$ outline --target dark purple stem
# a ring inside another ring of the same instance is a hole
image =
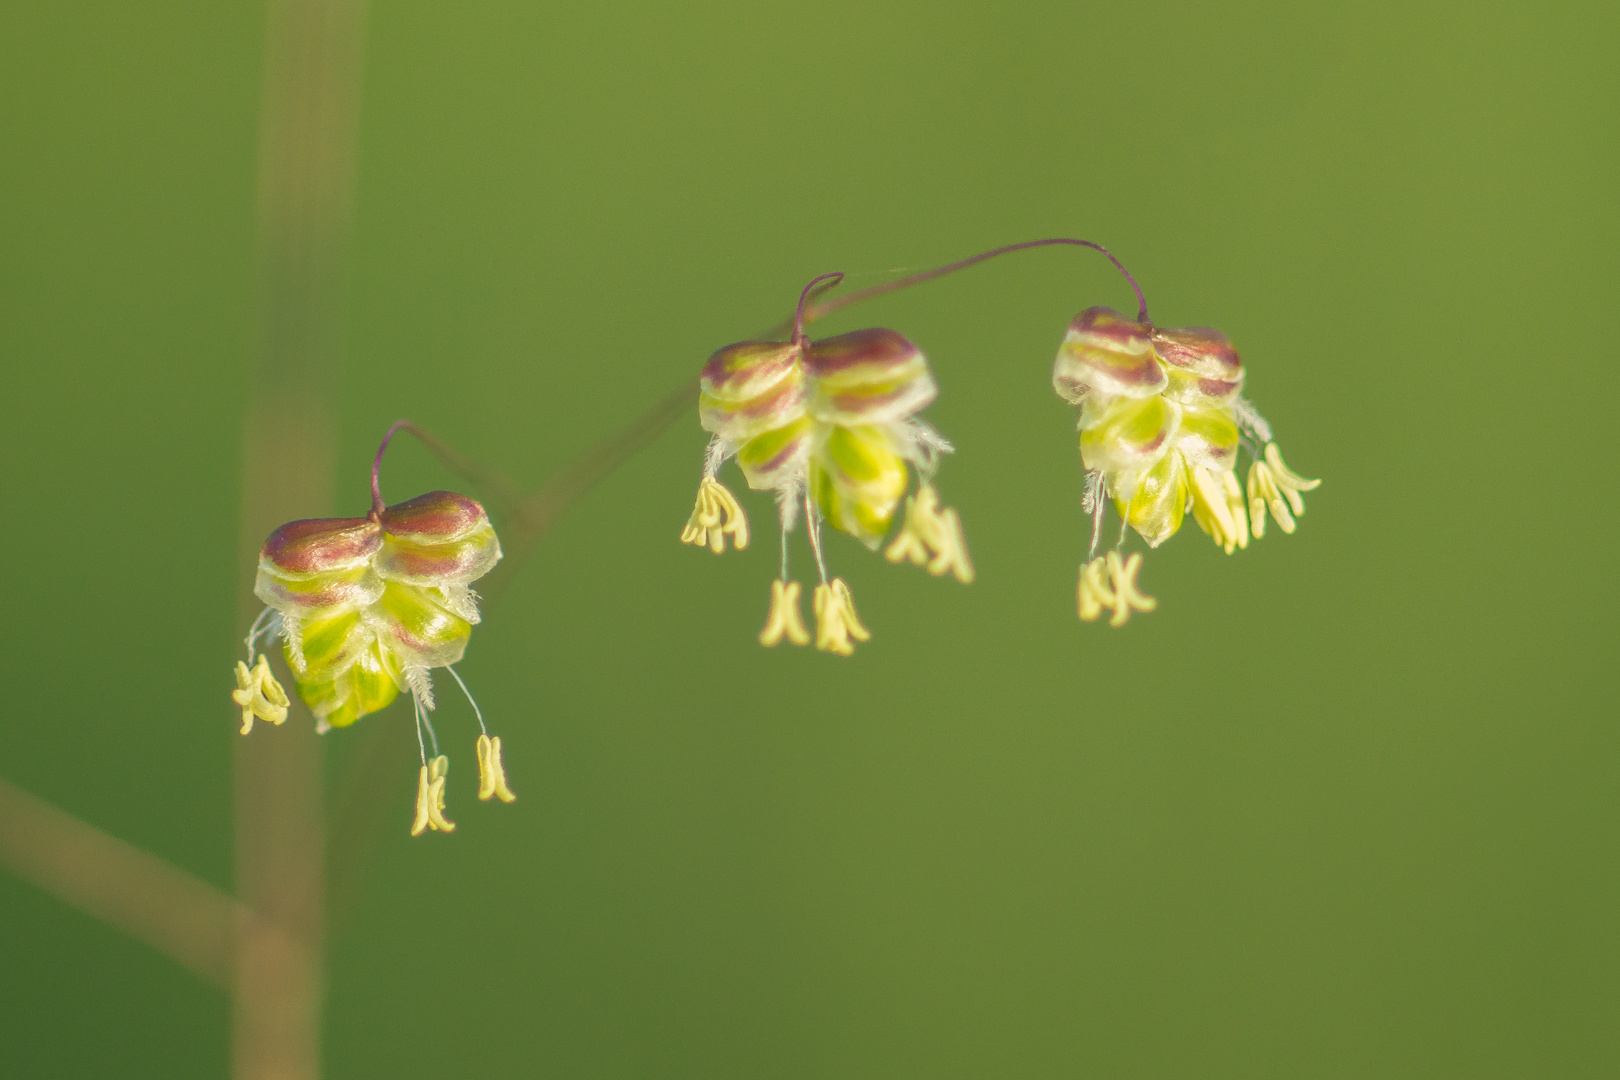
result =
[[[384,454],[396,432],[402,429],[408,430],[415,434],[419,434],[414,424],[405,420],[399,420],[394,423],[385,434],[375,456],[371,472],[371,484],[372,504],[371,517],[379,518],[386,506],[380,492],[379,473],[380,467]]]
[[[833,272],[816,277],[805,286],[801,293],[793,322],[793,344],[803,346],[805,342],[804,325],[806,318],[806,306],[812,294],[822,292],[834,287],[842,281],[845,275],[840,272]],[[817,286],[824,282],[828,283],[818,289]]]
[[[885,283],[852,292],[833,300],[805,307],[805,296],[801,296],[799,310],[795,320],[795,337],[802,335],[803,324],[853,304],[934,280],[1002,255],[1031,248],[1060,245],[1085,247],[1103,254],[1119,271],[1131,286],[1139,302],[1138,321],[1145,324],[1149,322],[1147,305],[1142,291],[1133,277],[1113,254],[1100,244],[1086,240],[1069,238],[1049,238],[999,247],[950,264]],[[817,278],[810,286],[825,279]]]

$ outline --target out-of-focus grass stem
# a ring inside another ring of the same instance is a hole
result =
[[[165,953],[208,983],[228,992],[233,982],[235,940],[238,924],[252,918],[247,910],[223,892],[159,858],[114,837],[0,779],[0,864],[68,903]]]
[[[364,0],[269,0],[267,14],[258,172],[259,324],[245,421],[241,523],[241,581],[252,582],[258,548],[275,525],[330,509],[338,421],[332,405],[340,368],[342,288],[351,218],[365,20]],[[318,1077],[325,932],[324,835],[321,744],[309,717],[237,741],[235,818],[237,897],[259,917],[239,924],[233,998],[232,1073],[238,1080],[313,1080]],[[238,622],[245,627],[260,605],[244,588]]]

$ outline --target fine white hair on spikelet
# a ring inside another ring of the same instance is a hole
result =
[[[1094,512],[1103,498],[1103,474],[1101,470],[1087,470],[1085,477],[1085,483],[1082,501],[1082,509],[1089,514]]]
[[[437,591],[447,609],[468,622],[475,625],[482,621],[478,606],[478,594],[465,584],[439,586]]]
[[[410,666],[405,669],[404,673],[406,681],[416,701],[426,710],[431,711],[436,707],[430,674],[426,668],[418,666]]]
[[[287,645],[287,652],[290,665],[295,672],[303,672],[307,665],[302,651],[301,634],[301,623],[297,618],[283,615],[280,619],[280,632]]]
[[[798,502],[801,491],[801,481],[796,476],[783,486],[776,489],[775,493],[781,529],[784,534],[791,531],[796,525],[799,508]]]
[[[1246,398],[1239,396],[1233,403],[1234,414],[1241,429],[1254,435],[1263,444],[1273,441],[1270,424]]]
[[[713,436],[707,448],[704,463],[704,478],[709,479],[714,479],[725,459],[730,456],[731,448],[726,442],[718,436]]]
[[[896,425],[895,433],[906,457],[914,461],[925,475],[925,479],[931,477],[938,467],[938,460],[941,455],[955,452],[955,446],[928,423],[916,418],[907,418]]]

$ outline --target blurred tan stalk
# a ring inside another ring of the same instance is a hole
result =
[[[37,798],[6,781],[0,779],[0,862],[30,882],[172,957],[202,979],[224,990],[231,987],[237,924],[248,919],[247,912],[223,892]]]
[[[352,205],[365,12],[364,0],[270,0],[267,15],[258,175],[259,251],[259,329],[245,426],[241,551],[244,582],[251,582],[258,551],[269,531],[289,519],[324,515],[331,506],[337,421],[331,402],[339,384],[342,290]],[[237,742],[235,800],[237,893],[258,918],[239,922],[233,996],[232,1070],[237,1080],[314,1080],[320,1073],[320,1032],[325,934],[321,751],[313,725],[306,716],[277,728],[263,727]],[[238,625],[245,628],[261,605],[244,591]]]
[[[45,890],[160,950],[233,997],[232,1074],[238,1080],[315,1080],[319,1075],[327,892],[320,741],[308,714],[279,727],[264,725],[235,743],[236,898],[0,780],[0,862]],[[288,520],[327,513],[332,501],[337,422],[331,402],[339,384],[342,285],[351,212],[365,14],[364,0],[271,0],[268,5],[259,166],[259,322],[244,432],[240,551],[243,583],[252,582],[259,548],[271,529]],[[448,467],[486,491],[507,513],[508,560],[485,591],[495,596],[553,523],[582,495],[696,404],[696,382],[681,386],[631,423],[552,476],[539,492],[527,497],[500,473],[467,459],[430,435],[424,439]],[[340,899],[354,895],[357,872],[381,825],[384,800],[370,797],[395,772],[386,746],[370,746],[344,787],[333,842],[335,889]],[[244,630],[261,606],[244,588],[237,621]],[[371,725],[373,740],[383,740],[383,725]]]

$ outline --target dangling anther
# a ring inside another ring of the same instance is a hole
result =
[[[242,709],[242,724],[239,734],[246,735],[251,732],[255,718],[277,725],[283,724],[288,714],[289,699],[271,671],[266,656],[261,652],[254,667],[250,670],[244,661],[238,661],[236,667],[237,689],[231,692],[232,701]]]
[[[480,776],[479,799],[485,801],[497,796],[503,803],[511,803],[517,796],[510,790],[505,776],[500,738],[482,734],[477,739],[477,752]]]
[[[1145,612],[1155,610],[1156,600],[1142,593],[1135,582],[1142,563],[1141,553],[1134,553],[1123,560],[1116,550],[1110,550],[1105,556],[1093,559],[1082,566],[1078,586],[1078,615],[1084,621],[1094,621],[1106,610],[1112,610],[1110,625],[1116,627],[1125,624],[1133,610]]]
[[[950,571],[961,583],[970,583],[974,578],[974,570],[968,555],[958,515],[953,508],[940,508],[937,491],[929,483],[923,483],[915,496],[907,497],[904,521],[900,532],[885,552],[885,557],[892,562],[907,560],[918,566],[925,566],[932,575],[939,576]]]
[[[442,812],[445,806],[444,791],[448,767],[448,757],[441,755],[435,757],[420,768],[415,817],[411,830],[411,836],[418,836],[430,828],[435,831],[450,832],[455,830],[455,824],[444,817]]]
[[[1078,585],[1078,615],[1082,621],[1095,621],[1105,608],[1112,608],[1117,600],[1106,579],[1106,563],[1104,558],[1098,557],[1082,565]]]
[[[1267,508],[1285,533],[1292,533],[1296,527],[1295,518],[1304,514],[1305,507],[1300,492],[1313,490],[1321,484],[1320,479],[1306,479],[1296,474],[1285,465],[1275,442],[1268,442],[1264,451],[1264,460],[1255,460],[1248,473],[1247,486],[1252,532],[1256,538],[1263,538]]]
[[[772,581],[771,602],[767,622],[759,637],[760,644],[767,647],[774,647],[785,637],[795,645],[807,645],[811,639],[800,614],[799,603],[801,588],[799,582],[788,582],[778,579]]]
[[[725,535],[730,533],[736,550],[747,548],[749,534],[746,516],[737,501],[727,488],[712,477],[705,477],[701,482],[693,512],[681,535],[681,542],[701,546],[706,545],[717,554],[725,550]]]
[[[1151,612],[1156,608],[1156,600],[1141,593],[1135,581],[1143,560],[1141,553],[1134,553],[1122,561],[1118,552],[1110,550],[1106,556],[1106,564],[1114,596],[1114,615],[1110,620],[1110,625],[1116,627],[1123,625],[1127,621],[1132,610]]]
[[[814,594],[813,604],[817,621],[816,648],[844,656],[852,655],[854,650],[850,639],[861,642],[869,640],[871,635],[858,618],[848,586],[841,578],[835,578],[829,583],[818,586]]]
[[[1229,514],[1236,531],[1236,548],[1246,549],[1250,539],[1249,518],[1244,493],[1234,473],[1230,472],[1222,472],[1222,481]],[[1227,547],[1226,551],[1229,555],[1233,548]]]
[[[1194,520],[1230,555],[1237,547],[1246,547],[1249,539],[1246,514],[1243,510],[1240,493],[1235,512],[1232,496],[1237,490],[1235,477],[1230,473],[1214,471],[1202,465],[1191,464],[1187,470]]]

